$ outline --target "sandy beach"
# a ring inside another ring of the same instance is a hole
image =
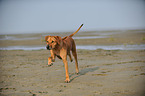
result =
[[[134,50],[115,50],[109,49],[111,50],[98,49],[92,50],[78,49],[77,51],[78,55],[79,69],[80,70],[79,75],[75,74],[75,66],[74,61],[72,62],[68,61],[69,65],[70,83],[64,83],[65,78],[65,74],[64,65],[62,61],[56,58],[55,63],[50,67],[47,66],[47,59],[50,55],[49,51],[45,49],[41,49],[39,50],[0,50],[0,96],[144,96],[145,94],[145,49],[139,50],[140,49]],[[125,45],[123,46],[132,45],[140,45],[145,44],[145,30],[132,30],[128,31],[108,31],[98,32],[94,31],[90,32],[80,32],[73,37],[76,37],[76,45],[106,45],[104,46],[113,45]],[[1,35],[0,47],[21,46],[34,46],[39,45],[45,47],[45,43],[43,39],[45,35],[53,35],[66,36],[72,33],[44,33],[42,34],[30,34],[8,35]],[[77,38],[82,37],[82,40]],[[101,38],[99,36],[105,36]]]

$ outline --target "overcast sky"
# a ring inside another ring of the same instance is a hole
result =
[[[0,0],[0,34],[17,33],[27,33],[48,32],[61,32],[74,31],[83,23],[85,24],[81,30],[81,31],[92,30],[110,30],[119,29],[123,30],[130,29],[145,29],[145,0]]]

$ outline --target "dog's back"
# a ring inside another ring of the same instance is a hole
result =
[[[67,47],[68,45],[67,49],[68,47],[68,51],[69,51],[73,49],[74,46],[75,48],[75,43],[72,37],[68,36],[67,36],[62,39],[63,41],[66,45]]]

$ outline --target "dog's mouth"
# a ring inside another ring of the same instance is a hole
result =
[[[47,50],[51,50],[52,48],[48,45],[46,46]]]

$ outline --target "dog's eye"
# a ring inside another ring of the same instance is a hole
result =
[[[49,42],[47,41],[46,41],[47,43]]]
[[[50,42],[53,43],[55,41]]]

